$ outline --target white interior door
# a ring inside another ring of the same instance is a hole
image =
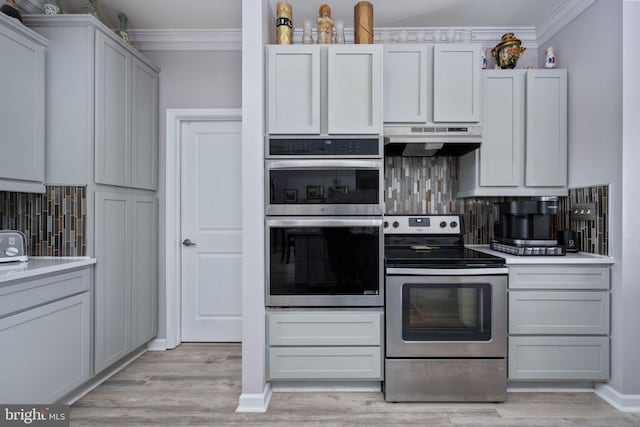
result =
[[[182,243],[181,260],[181,282],[182,296],[181,307],[182,341],[217,341],[222,342],[241,341],[241,281],[242,275],[241,216],[241,121],[193,121],[183,123],[181,129],[181,236]]]

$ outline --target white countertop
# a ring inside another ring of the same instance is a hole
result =
[[[59,272],[76,268],[91,265],[96,263],[96,259],[87,257],[29,257],[28,262],[22,262],[0,263],[0,283],[20,279],[29,278],[40,275],[51,273]]]
[[[525,265],[554,264],[614,264],[615,261],[613,257],[592,254],[583,252],[573,253],[567,253],[566,256],[519,256],[509,254],[489,249],[489,245],[465,245],[467,248],[488,254],[501,257],[505,259],[507,265]]]

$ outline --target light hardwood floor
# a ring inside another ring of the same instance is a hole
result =
[[[241,353],[239,344],[184,344],[176,349],[164,352],[148,352],[73,405],[71,409],[71,426],[78,426],[253,426],[355,426],[359,425],[388,426],[400,425],[439,426],[588,426],[593,427],[616,426],[640,426],[640,414],[622,414],[592,393],[510,393],[507,402],[498,404],[385,403],[381,393],[274,393],[269,410],[266,414],[234,413],[241,390]]]

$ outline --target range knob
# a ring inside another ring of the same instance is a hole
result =
[[[453,221],[449,224],[451,228],[456,228],[458,225],[458,223],[454,221]]]
[[[448,224],[444,221],[441,221],[443,222],[439,222],[441,223],[439,224],[441,228],[445,228],[447,225]]]
[[[384,228],[388,228],[389,224],[388,221],[384,221],[383,226]]]
[[[394,228],[398,228],[399,227],[399,223],[398,221],[394,221],[392,225],[393,225]]]

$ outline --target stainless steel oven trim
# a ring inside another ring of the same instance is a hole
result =
[[[266,272],[265,279],[265,306],[270,307],[343,307],[348,306],[371,307],[382,307],[384,303],[384,251],[383,218],[360,217],[334,218],[320,217],[284,217],[280,218],[267,218],[265,222],[265,257],[265,268]],[[378,261],[379,269],[378,279],[379,291],[377,295],[285,295],[270,296],[270,228],[275,227],[339,227],[343,226],[354,227],[379,227],[379,257]]]
[[[432,276],[391,276],[387,275],[385,293],[386,297],[386,357],[420,358],[431,357],[459,358],[492,357],[506,357],[507,349],[507,274],[487,276]],[[449,341],[403,341],[402,336],[402,288],[404,284],[449,284],[469,284],[490,283],[492,290],[492,339],[488,341],[465,342]]]
[[[383,158],[384,142],[383,136],[377,135],[366,135],[362,136],[354,135],[343,136],[342,138],[353,139],[378,139],[378,155],[271,155],[269,149],[269,138],[286,139],[335,139],[340,138],[333,135],[329,136],[311,135],[267,135],[265,139],[264,151],[266,159],[349,159],[379,159]]]
[[[384,195],[384,164],[382,160],[361,160],[327,159],[317,159],[277,160],[265,160],[265,167],[265,211],[266,215],[285,215],[290,216],[307,215],[382,215],[384,211],[383,199]],[[271,170],[285,169],[300,170],[310,169],[311,168],[359,169],[378,171],[379,178],[378,183],[378,203],[370,204],[273,204],[269,202],[270,190],[270,180],[269,175]]]
[[[481,276],[501,274],[508,274],[508,268],[504,267],[484,267],[480,268],[462,268],[458,269],[454,268],[445,269],[433,268],[386,268],[386,274],[389,275],[421,276],[431,276],[435,275],[442,276]]]

